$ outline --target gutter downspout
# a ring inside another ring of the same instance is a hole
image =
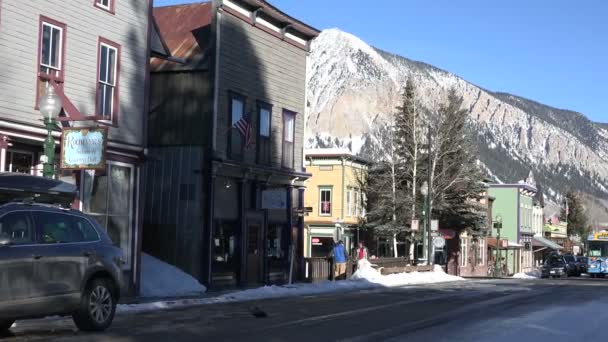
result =
[[[346,161],[344,157],[342,157],[342,176],[341,203],[341,216],[340,218],[343,222],[345,218],[345,191],[346,187],[345,180],[345,161]],[[353,200],[352,198],[351,201]]]

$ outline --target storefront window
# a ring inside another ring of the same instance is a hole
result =
[[[12,151],[8,150],[6,154],[5,171],[28,174],[32,174],[33,169],[34,165],[34,154],[30,152],[24,152]]]
[[[237,235],[237,228],[238,224],[234,222],[218,222],[214,225],[213,240],[213,274],[214,282],[235,281],[237,277],[237,268],[239,264],[237,261],[238,256]]]
[[[267,248],[267,254],[269,258],[274,258],[279,259],[283,257],[283,253],[281,245],[282,231],[283,225],[268,225]]]
[[[334,241],[333,237],[311,236],[311,257],[316,258],[328,257],[330,254],[333,247]]]
[[[115,245],[122,249],[128,261],[126,267],[131,267],[131,245],[132,223],[133,180],[134,175],[132,166],[109,163],[105,174],[94,173],[96,171],[85,171],[83,183],[83,210],[97,220],[103,228],[105,228],[108,235]]]

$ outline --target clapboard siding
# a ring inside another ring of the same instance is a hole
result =
[[[305,51],[275,37],[227,13],[222,16],[220,25],[221,33],[219,60],[218,132],[224,132],[229,124],[229,91],[234,91],[246,97],[246,112],[254,114],[250,117],[257,128],[256,99],[272,104],[272,143],[271,148],[272,166],[281,168],[283,129],[283,109],[297,113],[294,152],[294,168],[298,171],[302,170],[302,150],[304,126],[306,55]],[[222,157],[226,157],[228,139],[226,135],[218,133],[216,152]],[[249,153],[245,152],[245,162],[255,163],[254,149]]]
[[[94,115],[97,75],[97,53],[99,36],[121,45],[121,59],[120,64],[118,126],[110,129],[110,140],[139,145],[143,144],[143,119],[145,104],[145,80],[147,60],[148,0],[116,0],[115,16],[95,7],[92,0],[82,0],[66,2],[65,0],[26,1],[20,0],[1,0],[0,53],[2,60],[0,67],[0,118],[23,123],[34,126],[41,126],[40,113],[35,109],[39,24],[39,17],[43,15],[67,25],[65,48],[65,79],[64,90],[66,94],[83,115]]]

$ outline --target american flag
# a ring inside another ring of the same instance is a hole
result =
[[[243,117],[233,124],[233,127],[237,129],[243,137],[245,149],[247,149],[253,145],[254,144],[253,140],[253,136],[252,127],[247,120]]]

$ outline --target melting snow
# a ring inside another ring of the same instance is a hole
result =
[[[201,284],[193,277],[177,268],[142,252],[141,296],[146,297],[171,297],[200,295],[206,291],[205,286]]]
[[[408,285],[417,285],[443,282],[460,281],[465,280],[460,277],[448,275],[439,267],[433,272],[418,272],[382,275],[367,261],[361,261],[358,269],[349,280],[339,281],[329,281],[312,284],[303,283],[284,286],[266,286],[254,289],[240,291],[209,298],[198,298],[168,301],[160,301],[148,303],[119,305],[117,309],[117,313],[132,313],[185,307],[218,303],[243,301],[293,296],[311,295],[360,289],[366,289],[382,287],[396,287]]]

